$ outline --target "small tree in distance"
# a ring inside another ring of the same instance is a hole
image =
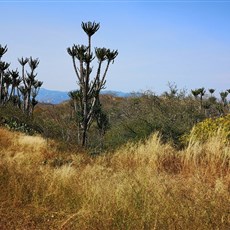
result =
[[[211,95],[212,98],[213,96],[214,91],[215,93],[215,89],[211,89],[213,88],[209,89],[209,91]]]
[[[112,50],[105,48],[95,48],[95,55],[91,52],[91,40],[92,36],[97,32],[100,27],[100,23],[90,22],[82,22],[81,26],[84,31],[88,37],[88,45],[75,45],[75,44],[71,47],[67,48],[67,52],[72,58],[73,65],[75,73],[77,77],[77,83],[79,87],[79,90],[75,91],[74,96],[77,103],[74,107],[75,111],[78,115],[77,121],[79,125],[80,137],[82,146],[86,146],[87,142],[87,137],[88,131],[93,121],[98,114],[99,96],[100,92],[105,86],[106,81],[105,78],[110,65],[114,60],[118,54],[118,50]],[[90,78],[92,71],[91,63],[96,56],[98,62],[98,66],[96,74],[94,78]],[[105,61],[106,64],[103,72],[102,66]]]
[[[38,58],[34,59],[32,57],[28,58],[23,58],[23,57],[19,59],[18,60],[22,67],[21,80],[22,78],[23,85],[20,86],[19,89],[21,93],[23,101],[23,112],[29,116],[32,116],[34,108],[38,102],[36,98],[39,92],[40,87],[42,86],[43,82],[39,81],[36,79],[37,73],[35,73],[35,69],[39,66],[39,62]],[[25,71],[25,65],[28,64],[30,69],[30,72]]]

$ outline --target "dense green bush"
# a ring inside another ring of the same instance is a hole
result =
[[[200,111],[198,102],[191,97],[181,94],[177,96],[167,95],[161,96],[157,96],[150,92],[148,92],[139,97],[139,95],[124,99],[120,104],[116,106],[116,113],[112,109],[107,111],[110,115],[111,128],[107,133],[105,137],[106,145],[109,148],[118,146],[130,140],[137,141],[141,139],[146,139],[151,134],[156,131],[161,133],[163,141],[171,141],[176,146],[181,147],[180,137],[191,129],[195,123],[204,119],[206,115]]]

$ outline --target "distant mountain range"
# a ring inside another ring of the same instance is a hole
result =
[[[64,101],[69,100],[68,92],[66,91],[49,90],[47,89],[41,88],[37,97],[37,100],[42,103],[45,103],[58,104]],[[121,97],[128,97],[132,94],[130,93],[126,93],[118,91],[105,90],[100,92],[102,93],[100,94],[107,94],[116,96]]]

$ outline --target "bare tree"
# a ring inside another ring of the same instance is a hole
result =
[[[222,91],[221,93],[220,91],[220,96],[222,101],[223,113],[226,114],[228,110],[228,104],[227,97],[229,93],[228,91]]]
[[[205,90],[204,87],[196,89],[195,90],[191,90],[192,93],[195,98],[197,99],[200,94],[200,99],[199,97],[200,103],[200,109],[202,112],[203,106],[203,96],[204,96],[206,91]]]
[[[71,48],[67,48],[67,52],[72,58],[73,65],[75,73],[77,77],[77,83],[79,87],[78,94],[77,92],[78,111],[76,111],[79,115],[79,124],[81,135],[81,142],[82,146],[86,146],[87,140],[87,134],[90,127],[92,123],[96,116],[96,108],[98,103],[100,90],[105,87],[106,80],[105,79],[107,73],[110,65],[114,60],[118,54],[118,50],[112,50],[104,48],[95,48],[95,56],[93,55],[91,45],[91,39],[93,35],[97,32],[100,27],[100,23],[90,22],[82,22],[81,26],[84,31],[88,37],[88,45],[76,45],[74,44]],[[90,78],[92,72],[92,68],[91,64],[96,55],[98,62],[98,66],[96,74],[94,78]],[[102,69],[104,61],[106,64],[103,71]]]

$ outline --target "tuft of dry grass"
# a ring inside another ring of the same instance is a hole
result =
[[[0,151],[2,152],[3,149],[9,148],[12,144],[13,138],[14,138],[14,134],[9,132],[8,130],[4,129],[1,128],[0,131],[0,147],[1,145]]]
[[[196,171],[197,169],[207,171],[210,173],[226,175],[229,171],[230,165],[230,148],[229,144],[224,143],[222,139],[218,135],[212,137],[206,141],[207,142],[202,143],[198,141],[190,141],[188,147],[182,152],[183,154],[183,164],[186,169],[190,168]]]
[[[148,140],[134,144],[129,143],[113,153],[109,153],[96,157],[90,157],[84,154],[62,153],[58,151],[55,143],[51,141],[46,141],[39,137],[30,137],[0,129],[0,153],[1,157],[0,166],[0,229],[82,229],[208,229],[229,229],[230,223],[230,151],[229,146],[216,137],[211,139],[205,143],[191,142],[189,146],[183,150],[178,151],[168,144],[162,144],[158,134],[153,134]]]

